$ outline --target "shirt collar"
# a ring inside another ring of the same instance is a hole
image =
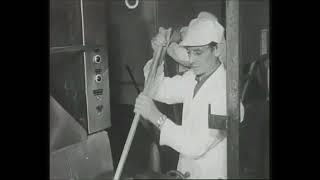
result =
[[[204,75],[199,77],[200,76],[195,76],[195,79],[197,82],[198,83],[206,81],[214,72],[219,71],[217,70],[223,66],[221,66],[222,64],[221,62],[220,65],[214,70],[208,74]]]

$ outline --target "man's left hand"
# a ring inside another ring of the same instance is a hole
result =
[[[136,100],[134,112],[139,114],[143,116],[142,117],[148,120],[155,125],[157,124],[157,120],[161,117],[162,113],[159,111],[151,98],[142,93],[140,93]]]
[[[180,30],[174,30],[172,33],[171,38],[171,42],[174,42],[179,43],[181,40],[181,35],[179,31]]]

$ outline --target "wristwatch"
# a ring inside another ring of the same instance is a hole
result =
[[[167,119],[167,116],[166,115],[162,115],[157,121],[157,123],[156,123],[158,128],[161,130],[161,128]]]

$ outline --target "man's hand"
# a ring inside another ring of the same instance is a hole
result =
[[[179,43],[180,42],[182,38],[181,39],[181,35],[179,31],[179,30],[174,30],[172,33],[171,38],[171,42]]]
[[[162,46],[166,46],[167,42],[168,44],[166,37],[167,39],[168,32],[171,32],[171,28],[167,29],[166,29],[162,27],[159,28],[159,33],[154,37],[152,38],[151,43],[152,47],[154,52],[158,52],[156,51]]]
[[[151,98],[141,93],[137,98],[136,100],[134,112],[138,114],[143,115],[141,116],[155,125],[157,124],[157,120],[162,116],[162,113],[159,111]]]
[[[172,57],[175,61],[184,66],[189,67],[191,63],[190,64],[188,53],[186,49],[182,47],[180,47],[177,43],[173,42],[174,43],[171,43],[167,50],[168,55]]]

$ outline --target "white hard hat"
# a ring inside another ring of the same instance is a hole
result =
[[[224,33],[224,29],[217,21],[213,21],[207,18],[203,18],[200,17],[193,19],[189,24],[185,37],[181,43],[179,44],[182,46],[199,46],[206,45],[212,42],[219,43],[221,42]]]
[[[215,17],[213,14],[212,14],[208,12],[204,11],[203,11],[199,13],[198,18],[206,18],[211,20],[214,21],[212,22],[217,21],[216,15]]]
[[[185,26],[181,28],[180,31],[181,32],[185,32],[186,31],[188,27],[186,26]]]

